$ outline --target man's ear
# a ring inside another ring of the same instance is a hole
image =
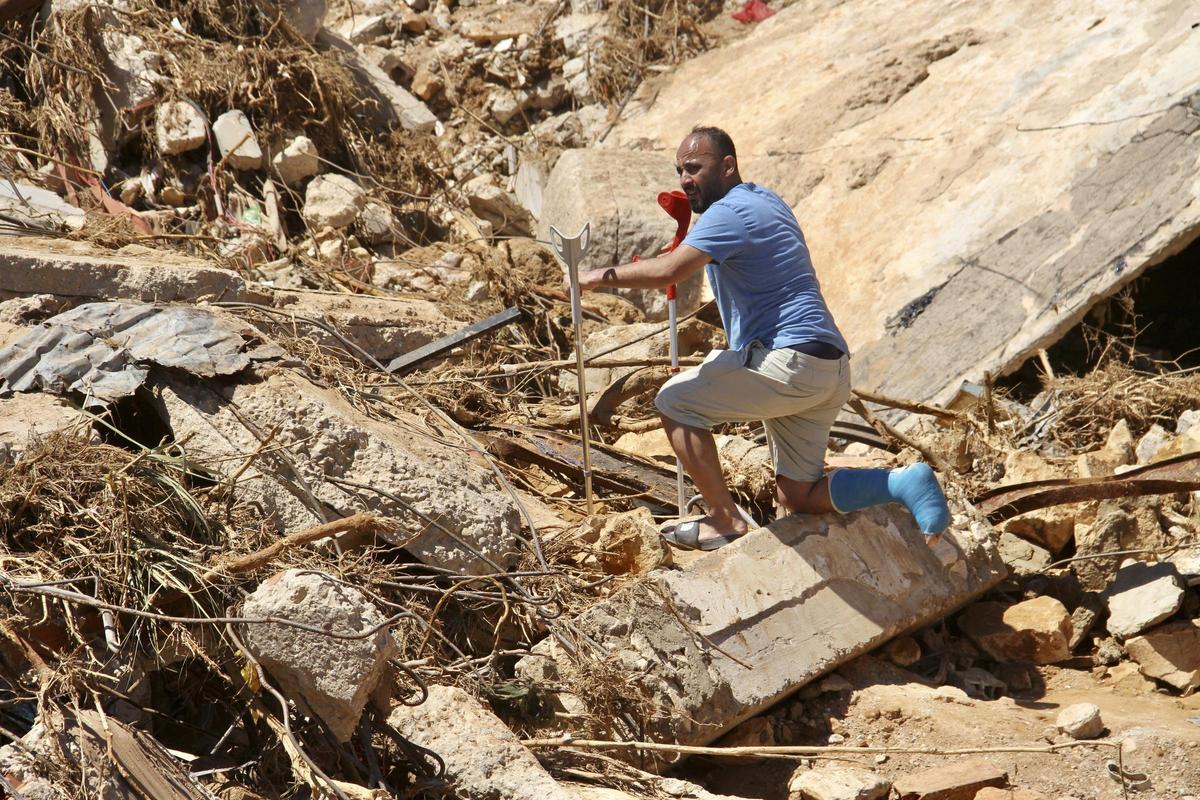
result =
[[[722,160],[722,174],[729,176],[735,174],[737,170],[737,166],[735,157],[731,155],[726,155]]]

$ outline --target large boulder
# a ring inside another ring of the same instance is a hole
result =
[[[634,158],[628,148],[641,146],[667,158],[695,123],[720,125],[732,134],[741,156],[742,176],[777,190],[799,213],[826,296],[854,352],[855,383],[900,397],[947,400],[963,381],[1008,372],[1080,320],[1098,298],[1115,291],[1193,239],[1200,217],[1193,176],[1200,148],[1195,35],[1186,2],[1139,3],[1107,15],[1087,0],[1020,0],[990,4],[913,0],[897,15],[893,6],[866,0],[790,4],[744,37],[681,65],[634,97],[607,140],[617,158]]]
[[[399,652],[385,623],[386,617],[365,594],[345,583],[317,573],[291,569],[267,578],[244,602],[241,616],[248,620],[271,618],[284,619],[341,636],[333,636],[276,622],[248,622],[243,624],[241,638],[251,655],[271,674],[286,697],[303,700],[340,742],[349,740],[370,697],[388,671],[388,660]]]
[[[555,164],[544,193],[538,232],[540,240],[548,240],[551,225],[566,237],[574,237],[586,222],[590,224],[590,244],[580,268],[600,268],[628,263],[635,255],[644,258],[657,255],[673,239],[677,225],[657,203],[657,193],[679,188],[673,166],[673,151],[648,153],[634,151],[590,148],[564,151]],[[664,290],[624,289],[618,292],[629,298],[653,320],[666,319],[667,309]],[[677,301],[681,314],[697,307],[701,298],[702,276],[698,274],[679,285]]]

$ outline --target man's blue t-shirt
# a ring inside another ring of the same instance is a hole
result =
[[[755,339],[774,349],[807,342],[825,342],[849,355],[849,350],[823,298],[802,232],[790,207],[774,192],[751,183],[740,183],[703,213],[683,242],[711,257],[706,269],[719,309],[731,349],[742,349]]]

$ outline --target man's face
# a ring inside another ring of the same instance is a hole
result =
[[[727,165],[716,157],[712,144],[706,136],[693,134],[684,139],[677,151],[676,160],[676,170],[679,175],[680,185],[687,197],[692,211],[696,213],[702,213],[715,202],[723,197],[727,190],[724,174]]]

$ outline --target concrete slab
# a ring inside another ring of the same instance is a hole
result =
[[[628,674],[636,674],[649,701],[661,710],[640,734],[653,740],[705,744],[826,672],[900,634],[941,617],[998,583],[1006,571],[983,523],[961,514],[941,543],[931,550],[906,512],[895,507],[878,507],[849,515],[791,516],[694,561],[681,571],[659,570],[578,615],[574,625],[607,651],[602,658]],[[570,682],[571,660],[557,641],[548,638],[517,666],[520,673],[540,683]],[[564,707],[578,709],[587,699],[560,695]]]
[[[772,187],[794,206],[805,231],[821,284],[855,355],[856,384],[900,397],[946,400],[966,377],[981,383],[985,371],[1008,372],[1081,319],[1090,307],[1200,235],[1200,114],[1200,33],[1191,0],[1133,4],[1110,0],[1020,0],[995,5],[914,0],[898,16],[891,5],[864,0],[816,0],[789,6],[736,42],[709,51],[643,87],[605,143],[620,154],[637,145],[654,150],[668,165],[681,138],[697,123],[724,126],[737,142],[743,178]]]

